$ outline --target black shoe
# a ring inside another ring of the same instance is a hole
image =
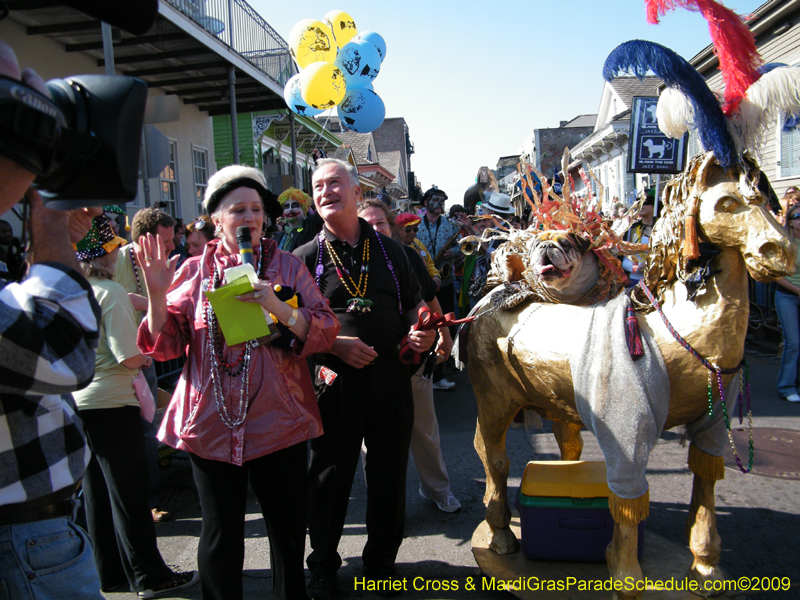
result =
[[[396,566],[393,566],[381,568],[363,568],[362,573],[368,581],[366,588],[372,591],[377,595],[383,597],[393,597],[403,593],[402,578]]]
[[[308,580],[307,589],[309,595],[315,600],[330,600],[338,597],[338,584],[336,575],[320,574],[311,573]]]
[[[189,572],[173,572],[171,579],[158,586],[138,592],[138,598],[145,600],[149,600],[166,596],[172,596],[176,593],[195,585],[199,580],[199,575],[198,571],[191,571]]]

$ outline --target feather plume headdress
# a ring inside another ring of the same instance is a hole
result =
[[[679,138],[690,129],[695,129],[704,148],[712,152],[725,169],[741,164],[743,154],[758,155],[763,140],[778,118],[800,114],[800,68],[771,65],[764,66],[756,48],[753,34],[738,15],[715,0],[645,0],[649,23],[658,23],[659,16],[678,7],[699,12],[708,21],[710,33],[725,84],[724,102],[722,106],[699,74],[689,63],[672,51],[658,44],[636,40],[619,45],[607,58],[603,73],[607,82],[623,72],[631,71],[641,79],[651,70],[666,83],[667,89],[660,97],[657,110],[658,126],[668,137]]]

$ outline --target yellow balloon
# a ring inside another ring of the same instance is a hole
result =
[[[332,64],[325,62],[314,62],[300,72],[299,85],[302,99],[313,108],[323,110],[330,108],[340,103],[344,98],[346,90],[346,84],[343,73]]]
[[[293,28],[289,36],[288,42],[291,54],[298,66],[302,69],[313,63],[321,61],[333,64],[338,51],[333,35],[328,26],[320,21],[312,19],[306,19],[297,23]]]
[[[339,49],[349,42],[358,33],[356,25],[352,17],[348,14],[342,11],[334,10],[325,15],[323,22],[329,27],[333,34]]]

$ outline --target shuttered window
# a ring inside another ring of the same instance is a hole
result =
[[[206,149],[193,146],[192,150],[195,191],[195,197],[197,212],[198,215],[203,214],[202,203],[208,183],[208,152]]]
[[[781,145],[780,166],[780,176],[785,177],[800,176],[800,120],[796,117],[791,117],[781,129],[780,136]]]

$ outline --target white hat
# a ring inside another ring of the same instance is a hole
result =
[[[493,192],[488,201],[484,205],[484,207],[494,212],[502,214],[513,214],[514,210],[511,206],[511,199],[509,195],[496,192]]]

